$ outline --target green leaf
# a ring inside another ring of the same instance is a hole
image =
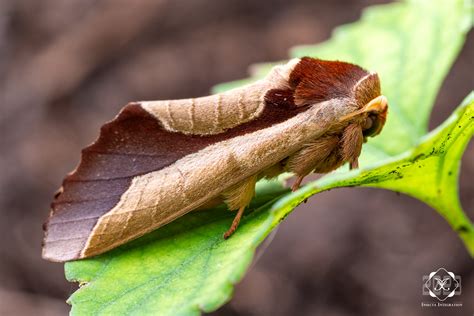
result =
[[[390,104],[389,120],[383,133],[365,146],[360,170],[333,173],[292,193],[275,182],[259,182],[256,197],[243,219],[237,232],[228,240],[223,240],[222,234],[230,225],[233,215],[223,207],[191,213],[139,239],[100,256],[85,260],[67,263],[65,267],[67,280],[81,283],[81,288],[71,296],[72,314],[89,315],[155,314],[160,315],[197,315],[202,311],[213,311],[230,299],[234,283],[241,279],[251,262],[256,248],[277,224],[307,197],[327,189],[345,186],[367,186],[383,188],[405,193],[420,199],[437,210],[460,235],[470,252],[474,257],[474,227],[463,212],[459,203],[457,183],[460,157],[474,131],[474,94],[470,95],[463,104],[442,126],[425,136],[428,117],[438,89],[461,47],[466,33],[470,27],[469,17],[471,8],[466,7],[468,1],[412,0],[406,2],[374,7],[366,10],[360,22],[338,28],[330,41],[319,45],[295,48],[291,53],[295,56],[307,55],[330,59],[340,59],[352,61],[380,73],[384,94],[388,96]],[[257,68],[257,75],[264,73],[266,65]],[[228,88],[231,84],[222,85],[219,89]]]

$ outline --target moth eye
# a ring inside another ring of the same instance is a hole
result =
[[[370,129],[373,125],[373,120],[370,116],[366,118],[363,123],[362,128],[364,130]]]
[[[369,115],[363,123],[363,135],[366,137],[372,136],[380,132],[381,127],[381,123],[377,116],[373,115]]]

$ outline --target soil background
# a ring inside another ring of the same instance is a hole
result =
[[[113,118],[123,105],[133,100],[182,98],[206,95],[214,84],[246,77],[251,63],[286,59],[290,46],[316,43],[327,39],[335,26],[357,20],[364,6],[389,2],[384,0],[264,1],[238,0],[196,0],[188,1],[144,0],[67,0],[0,0],[0,184],[0,315],[66,315],[70,307],[63,302],[77,287],[64,279],[63,265],[43,261],[40,256],[42,225],[48,214],[49,204],[64,175],[76,166],[82,148],[94,140],[102,123]],[[426,205],[409,197],[382,190],[357,188],[334,190],[317,195],[293,212],[282,224],[272,243],[235,289],[234,299],[211,315],[446,315],[472,315],[474,308],[474,265],[456,234],[438,214]],[[431,130],[447,117],[474,86],[474,37],[471,31],[465,46],[438,95],[430,125]],[[442,266],[462,276],[463,293],[454,300],[463,302],[463,308],[421,308],[421,302],[432,300],[422,296],[422,276]],[[464,208],[474,217],[474,148],[472,141],[463,158],[460,192]]]

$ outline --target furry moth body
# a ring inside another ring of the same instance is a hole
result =
[[[97,141],[82,151],[82,158],[78,167],[66,177],[52,204],[50,216],[45,225],[45,236],[43,244],[43,258],[54,261],[67,261],[98,255],[168,223],[191,211],[210,204],[224,201],[237,215],[225,237],[229,237],[237,228],[241,215],[253,196],[256,181],[263,177],[273,177],[287,170],[298,175],[293,190],[298,188],[304,176],[311,172],[326,173],[348,162],[354,169],[365,138],[379,134],[385,122],[388,106],[385,98],[380,93],[380,83],[377,74],[368,72],[356,65],[337,61],[325,61],[306,57],[292,60],[285,65],[274,67],[265,78],[249,85],[219,94],[195,99],[137,102],[126,105],[114,120],[104,125]]]

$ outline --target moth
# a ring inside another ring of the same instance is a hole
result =
[[[43,258],[53,261],[68,261],[98,255],[158,228],[189,212],[224,202],[236,215],[224,237],[228,238],[234,233],[245,209],[254,195],[256,182],[262,178],[272,178],[284,172],[293,172],[297,177],[291,189],[297,190],[305,176],[312,172],[327,173],[346,163],[356,169],[362,146],[368,137],[379,134],[386,120],[388,106],[386,98],[381,95],[380,81],[377,74],[350,63],[304,57],[273,68],[266,77],[254,83],[222,93],[204,97],[178,100],[133,102],[126,105],[113,120],[102,126],[98,140],[82,150],[82,157],[78,167],[65,178],[52,203],[49,219],[44,225]]]

